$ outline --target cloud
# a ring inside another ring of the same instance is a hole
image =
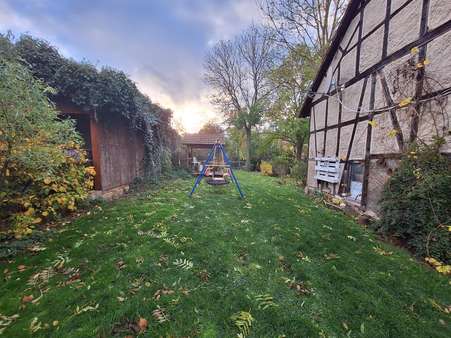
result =
[[[180,120],[188,131],[196,131],[205,121],[219,116],[209,102],[209,89],[202,80],[202,62],[209,47],[221,39],[229,39],[254,22],[261,22],[261,15],[255,0],[170,0],[135,0],[131,1],[109,0],[48,1],[44,0],[0,0],[0,31],[13,30],[16,34],[26,32],[51,42],[65,55],[79,60],[86,59],[99,66],[108,65],[125,71],[152,100],[172,109],[175,117]]]

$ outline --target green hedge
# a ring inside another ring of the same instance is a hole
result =
[[[440,143],[429,146],[414,146],[402,160],[400,166],[385,186],[381,201],[381,220],[377,225],[381,232],[399,238],[420,256],[427,257],[432,257],[449,264],[451,260],[449,224],[451,226],[451,162],[447,157],[439,152]]]

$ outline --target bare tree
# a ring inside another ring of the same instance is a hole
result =
[[[318,53],[322,56],[326,51],[344,13],[348,0],[261,0],[260,5],[261,9],[269,20],[271,26],[275,32],[279,42],[284,44],[291,49],[300,44],[308,46]]]
[[[218,107],[227,118],[228,122],[241,130],[245,130],[246,140],[246,169],[251,170],[251,134],[252,128],[258,125],[261,121],[273,88],[270,84],[268,77],[276,56],[276,51],[274,47],[274,40],[267,29],[252,26],[235,39],[228,41],[220,41],[208,53],[205,62],[205,79],[214,91],[211,102]]]

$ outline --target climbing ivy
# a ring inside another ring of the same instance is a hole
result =
[[[17,61],[29,68],[33,76],[43,81],[56,90],[50,97],[53,101],[73,104],[84,111],[95,112],[99,119],[108,120],[111,114],[119,114],[125,117],[129,122],[130,128],[140,130],[144,133],[145,145],[145,173],[150,177],[156,177],[161,173],[162,161],[165,156],[165,150],[171,146],[172,139],[178,136],[169,124],[173,113],[170,109],[165,109],[154,103],[145,95],[140,92],[136,85],[124,72],[108,67],[98,68],[86,61],[79,62],[63,57],[56,48],[44,40],[27,35],[21,35],[17,40],[10,34],[0,35],[0,57]]]

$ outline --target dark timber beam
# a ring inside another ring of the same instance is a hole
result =
[[[428,31],[420,38],[412,42],[407,44],[401,48],[367,69],[345,83],[344,86],[346,88],[366,77],[390,63],[406,55],[408,55],[413,47],[421,47],[425,45],[436,38],[447,32],[451,30],[451,19],[432,30]],[[315,105],[320,102],[325,100],[328,96],[324,95],[316,100],[310,105]],[[332,90],[328,95],[332,95],[336,94],[337,90]]]
[[[365,152],[364,169],[362,189],[362,193],[361,204],[362,208],[366,209],[368,200],[368,188],[369,180],[370,160],[371,148],[372,130],[372,126],[371,122],[373,121],[373,113],[370,113],[368,117],[369,119],[367,127],[367,132]],[[376,77],[376,73],[371,74],[371,88],[370,95],[369,110],[374,109],[375,97]]]
[[[399,152],[404,150],[404,143],[402,131],[398,120],[396,111],[396,107],[389,110],[390,118],[393,128],[396,132],[396,136],[397,144],[399,148]],[[391,107],[395,106],[395,103],[392,98],[390,92],[386,79],[382,71],[379,71],[378,73],[381,84],[384,94],[387,105]]]
[[[354,123],[353,129],[351,135],[350,141],[349,142],[345,160],[344,163],[344,167],[343,172],[344,172],[348,169],[349,165],[349,160],[351,153],[357,127],[357,126],[359,122],[359,117],[362,106],[365,93],[367,84],[368,78],[365,78],[363,83],[361,92],[359,100],[359,104],[357,110],[356,115],[353,121]],[[343,174],[340,181],[339,189],[339,193],[342,186]]]
[[[420,30],[419,37],[422,38],[426,34],[428,27],[428,17],[430,2],[430,0],[423,0],[422,7],[422,11],[420,25]],[[409,141],[412,142],[416,139],[418,133],[419,115],[421,112],[421,103],[417,103],[415,106],[415,113],[411,121],[411,125]],[[415,99],[422,96],[423,91],[425,71],[424,66],[417,70],[416,82],[415,95]],[[427,47],[426,45],[420,47],[418,58],[418,63],[423,64],[425,59],[426,59]]]

